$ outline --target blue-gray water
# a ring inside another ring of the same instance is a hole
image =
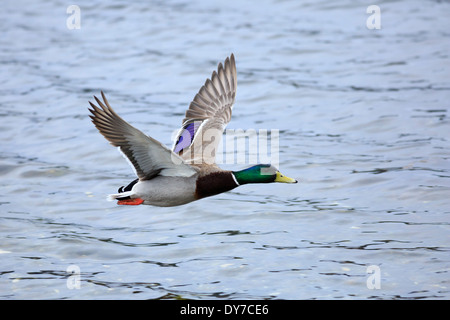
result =
[[[377,3],[381,10],[381,30],[366,28],[368,1],[177,1],[118,2],[76,1],[81,10],[81,30],[66,28],[68,1],[5,1],[0,12],[0,129],[1,135],[0,174],[0,299],[150,299],[154,298],[233,299],[403,299],[450,298],[450,162],[449,142],[450,60],[449,1],[384,1]],[[170,147],[172,131],[178,128],[188,104],[208,76],[232,51],[237,58],[238,92],[230,129],[280,129],[280,171],[301,181],[296,185],[247,185],[224,194],[179,207],[119,206],[106,200],[106,195],[134,179],[132,170],[119,154],[97,131],[88,118],[87,101],[104,90],[116,111],[132,124]],[[79,289],[71,287],[69,265],[79,269]],[[369,290],[377,274],[367,273],[369,265],[378,267],[380,284]]]

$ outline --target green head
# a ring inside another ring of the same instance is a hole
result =
[[[236,179],[239,185],[250,183],[270,183],[274,182],[289,183],[297,183],[297,180],[288,177],[281,174],[274,166],[266,164],[259,164],[240,171],[233,171],[232,173]]]

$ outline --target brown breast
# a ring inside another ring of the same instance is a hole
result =
[[[237,187],[238,185],[232,175],[231,171],[219,171],[217,172],[212,172],[202,175],[197,179],[196,186],[195,197],[198,199],[222,193],[233,189]]]

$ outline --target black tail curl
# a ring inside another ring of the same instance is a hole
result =
[[[135,179],[124,188],[124,186],[122,186],[118,189],[118,193],[122,193],[124,192],[131,191],[133,187],[139,180],[140,179]],[[124,197],[117,197],[118,200],[126,200],[131,198],[128,196]]]

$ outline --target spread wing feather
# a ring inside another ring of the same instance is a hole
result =
[[[190,104],[182,123],[182,126],[175,140],[173,151],[181,156],[186,162],[191,163],[200,164],[204,163],[211,164],[215,163],[216,149],[223,135],[223,131],[231,118],[233,105],[235,100],[237,84],[237,75],[234,55],[232,55],[225,60],[224,64],[219,63],[217,71],[213,72],[211,78],[206,80],[204,85],[200,89]],[[195,129],[192,135],[192,128]]]
[[[158,175],[169,176],[191,176],[197,172],[197,170],[183,161],[180,157],[158,141],[146,135],[121,118],[110,106],[103,92],[101,92],[103,101],[94,96],[98,106],[90,102],[92,109],[90,109],[92,122],[104,137],[114,146],[118,147],[119,149],[131,163],[135,170],[140,180],[149,180]]]

